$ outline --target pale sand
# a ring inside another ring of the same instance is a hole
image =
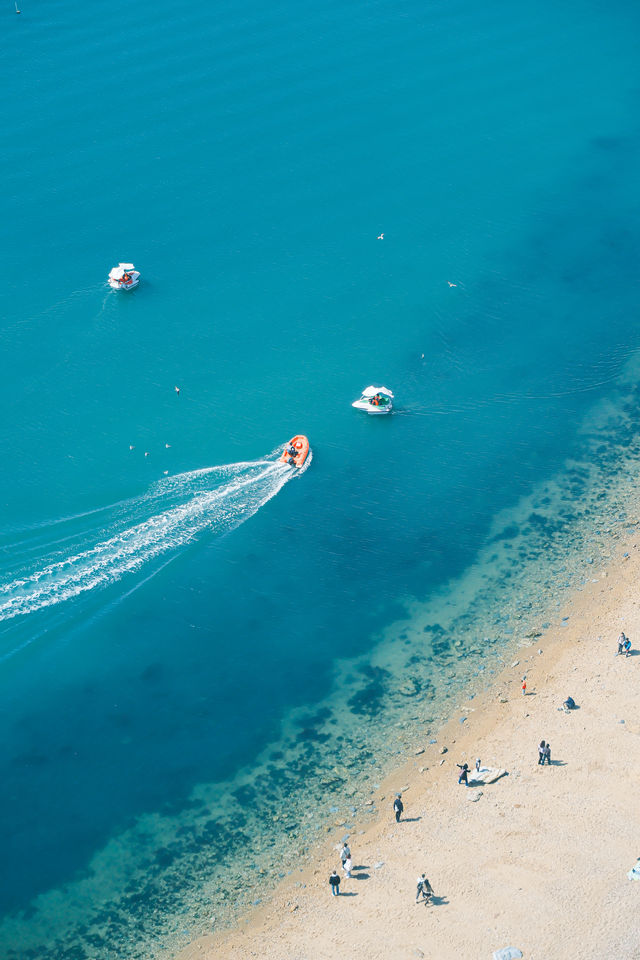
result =
[[[506,668],[484,696],[462,706],[437,740],[388,778],[376,794],[377,820],[359,834],[357,825],[350,837],[355,877],[342,881],[340,898],[331,897],[328,881],[343,831],[336,827],[312,864],[301,863],[302,871],[287,878],[273,891],[262,888],[257,877],[246,877],[250,891],[265,901],[232,930],[197,940],[179,954],[179,959],[335,960],[340,957],[371,960],[424,957],[431,960],[491,958],[495,949],[510,945],[521,949],[526,960],[636,960],[640,958],[639,885],[626,877],[640,855],[640,716],[640,605],[636,598],[640,558],[631,536],[626,546],[632,557],[614,562],[573,598],[544,639],[519,653],[519,666]],[[477,756],[487,765],[507,768],[509,775],[482,790],[479,801],[470,802],[477,790],[458,785],[456,761],[473,765]],[[438,898],[434,906],[415,905],[416,877],[425,871]],[[615,656],[617,635],[623,628],[639,653],[628,658]],[[406,786],[403,799],[407,821],[396,825],[391,808],[394,792]],[[537,765],[537,745],[542,738],[552,744],[552,767]],[[571,694],[581,708],[567,715],[556,709]],[[530,694],[523,698],[519,688],[525,672]],[[449,747],[441,766],[440,746]],[[560,627],[562,615],[570,617],[567,627]]]

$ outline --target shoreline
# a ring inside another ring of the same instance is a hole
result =
[[[344,880],[340,889],[351,897],[329,898],[328,875],[339,862],[337,850],[345,832],[335,824],[312,858],[268,894],[250,877],[262,902],[240,917],[235,928],[200,938],[176,954],[176,960],[288,956],[333,957],[342,945],[377,958],[392,955],[453,957],[487,955],[507,944],[521,948],[526,958],[551,960],[574,948],[579,933],[582,957],[618,956],[631,960],[640,948],[640,936],[628,927],[636,888],[626,877],[640,851],[633,846],[640,826],[640,815],[631,798],[640,758],[640,726],[635,719],[634,681],[637,656],[615,658],[615,639],[622,628],[640,648],[640,613],[632,592],[640,571],[639,533],[633,531],[620,545],[630,557],[611,560],[582,591],[575,591],[566,604],[544,640],[534,642],[493,678],[488,688],[472,700],[459,697],[456,714],[438,732],[436,744],[427,744],[395,769],[375,792],[373,823],[358,822],[348,836],[354,857],[354,879]],[[476,756],[489,766],[506,767],[508,776],[478,789],[458,786],[456,762],[474,764]],[[414,906],[415,877],[426,870],[438,898],[426,909]],[[537,767],[536,750],[541,737],[552,742],[552,768]],[[396,826],[390,806],[395,792],[403,792],[404,820]],[[568,715],[557,709],[569,694],[580,708]],[[520,695],[522,674],[527,673],[528,695]],[[606,902],[605,918],[594,906]],[[347,932],[339,929],[348,911]]]
[[[278,737],[230,781],[195,785],[183,809],[175,813],[147,813],[95,854],[84,877],[37,898],[32,915],[4,918],[0,937],[21,949],[10,956],[55,957],[43,948],[64,916],[64,932],[58,942],[106,960],[111,944],[131,958],[163,960],[180,956],[191,941],[200,957],[212,929],[217,939],[240,928],[268,901],[279,880],[301,883],[308,863],[343,837],[380,822],[380,789],[401,789],[399,770],[431,766],[418,780],[433,776],[433,746],[428,741],[446,736],[462,744],[510,662],[528,657],[540,646],[546,651],[570,634],[558,611],[572,615],[584,594],[635,537],[640,508],[635,482],[640,464],[640,441],[633,427],[640,409],[631,362],[617,387],[616,401],[598,405],[580,429],[579,451],[519,501],[496,514],[484,545],[460,577],[446,583],[425,602],[409,596],[399,601],[406,613],[372,639],[371,651],[359,658],[337,661],[331,690],[323,701],[291,711]],[[451,749],[442,767],[446,771],[454,761]],[[496,766],[509,765],[496,756]]]

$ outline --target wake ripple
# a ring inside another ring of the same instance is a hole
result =
[[[242,524],[278,493],[288,480],[304,471],[310,462],[311,453],[302,471],[295,471],[276,460],[280,449],[264,460],[214,467],[181,474],[155,484],[146,494],[118,505],[118,513],[109,526],[100,531],[101,541],[89,547],[77,535],[72,539],[85,548],[73,553],[71,543],[66,543],[64,552],[49,557],[38,570],[24,570],[10,582],[0,586],[0,621],[31,613],[116,581],[163,553],[182,547],[204,530],[220,535]],[[149,511],[161,504],[165,508],[149,516]]]

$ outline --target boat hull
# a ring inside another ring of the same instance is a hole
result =
[[[292,445],[297,451],[296,456],[292,457],[285,447],[279,461],[297,468],[302,467],[308,455],[310,447],[308,438],[303,435],[295,435],[286,446]]]
[[[135,275],[132,275],[131,281],[124,283],[118,280],[110,278],[108,280],[109,286],[113,289],[127,292],[130,291],[138,286],[140,281],[140,274],[136,273]]]
[[[359,400],[352,403],[352,407],[367,413],[367,414],[376,416],[389,414],[392,410],[392,404],[390,403],[384,406],[377,406],[372,404],[367,400]]]

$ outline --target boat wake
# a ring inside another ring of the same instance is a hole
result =
[[[48,528],[48,548],[38,545],[38,562],[33,560],[34,545],[27,542],[10,545],[12,556],[22,562],[21,569],[14,570],[11,581],[0,585],[0,621],[31,613],[116,581],[160,555],[184,546],[204,531],[219,536],[242,524],[278,493],[288,480],[305,471],[311,456],[302,470],[293,470],[276,459],[282,451],[280,447],[264,460],[207,468],[178,475],[160,481],[142,496],[116,505],[109,520],[87,535],[87,530],[73,533],[74,517]]]

